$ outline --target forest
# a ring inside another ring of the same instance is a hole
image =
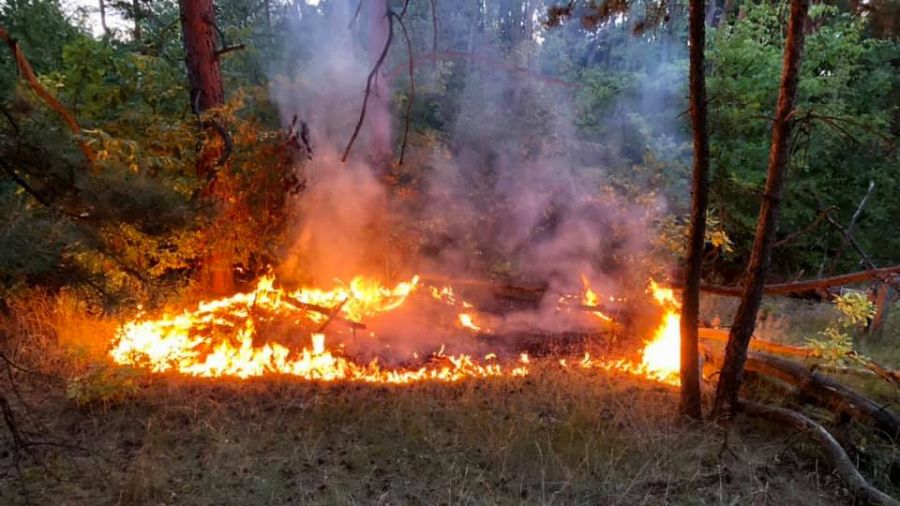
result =
[[[0,505],[575,504],[900,504],[900,3],[893,0],[196,0],[0,0]]]

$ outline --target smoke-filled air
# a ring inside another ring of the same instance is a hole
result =
[[[604,504],[897,504],[900,418],[897,413],[900,264],[898,18],[893,0],[812,3],[808,0],[256,0],[6,0],[0,4],[0,497],[2,505]]]

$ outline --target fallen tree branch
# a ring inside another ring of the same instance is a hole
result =
[[[892,443],[900,437],[900,417],[886,407],[872,400],[836,381],[803,364],[778,357],[751,351],[748,355],[744,370],[778,379],[797,388],[802,400],[840,414],[844,414],[862,423],[871,425],[879,436]],[[722,363],[722,351],[704,347],[708,359],[717,365]]]
[[[34,92],[45,101],[48,106],[61,118],[68,128],[76,137],[77,142],[88,163],[93,164],[96,157],[90,146],[80,137],[82,133],[80,126],[68,109],[44,88],[37,79],[29,63],[16,40],[12,38],[4,28],[0,26],[0,40],[4,41],[9,48],[20,72]]]
[[[840,286],[872,279],[885,279],[891,275],[900,274],[900,264],[895,266],[873,269],[813,280],[774,284],[764,286],[764,295],[781,295],[794,294],[813,291],[836,286]],[[727,296],[742,296],[742,287],[737,287],[708,284],[701,284],[700,291]],[[681,283],[676,281],[665,284],[670,288],[681,289]]]
[[[819,444],[827,459],[832,465],[855,496],[861,497],[874,504],[893,506],[900,506],[900,502],[870,484],[855,466],[843,448],[834,437],[823,427],[808,417],[796,411],[784,408],[769,406],[749,401],[740,401],[740,407],[743,413],[749,416],[788,426],[798,431],[808,435]]]
[[[789,345],[774,342],[754,337],[750,342],[751,349],[760,350],[780,354],[806,358],[814,356],[815,351],[806,347]],[[699,328],[699,338],[719,342],[727,342],[729,335],[728,329]]]

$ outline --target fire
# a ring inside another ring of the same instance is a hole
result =
[[[199,304],[196,310],[167,315],[155,320],[139,320],[128,322],[118,330],[109,354],[116,363],[143,366],[155,372],[172,372],[201,377],[231,376],[245,378],[273,373],[297,376],[305,379],[329,381],[340,380],[399,384],[425,380],[454,381],[464,378],[528,374],[521,364],[507,372],[498,362],[480,364],[467,355],[449,356],[440,352],[426,365],[417,369],[385,369],[376,361],[361,365],[330,351],[326,345],[326,335],[320,331],[310,333],[310,346],[294,351],[279,343],[269,342],[259,345],[253,341],[258,338],[256,319],[267,320],[274,315],[280,318],[308,319],[318,324],[338,315],[352,322],[398,308],[418,286],[418,277],[389,289],[374,280],[358,277],[347,284],[338,283],[330,292],[310,287],[291,292],[275,288],[273,278],[262,278],[253,291]]]
[[[459,313],[458,316],[458,320],[461,325],[466,328],[477,332],[481,330],[481,327],[475,324],[473,319],[471,315],[467,313]]]
[[[593,291],[588,280],[586,275],[582,274],[581,278],[584,289],[584,293],[582,299],[582,304],[587,307],[597,307],[599,302],[599,297],[597,293]],[[598,310],[591,311],[591,313],[600,319],[607,322],[611,322],[612,318]]]
[[[387,368],[375,361],[365,364],[355,362],[330,345],[325,330],[333,320],[360,329],[364,320],[399,308],[420,286],[418,276],[389,288],[372,279],[356,276],[348,284],[337,281],[332,289],[306,288],[291,291],[275,287],[274,278],[264,276],[252,291],[215,300],[200,302],[195,309],[165,314],[157,319],[139,319],[125,323],[117,331],[109,353],[114,362],[144,367],[154,372],[171,372],[200,377],[230,377],[245,378],[270,374],[285,374],[311,380],[403,384],[421,381],[456,381],[464,378],[515,377],[528,375],[533,360],[524,352],[513,362],[502,363],[495,353],[486,353],[481,361],[466,355],[445,355],[443,347],[417,368]],[[558,360],[559,366],[617,370],[673,385],[678,385],[680,340],[678,303],[670,289],[662,288],[651,281],[649,291],[655,301],[665,309],[663,321],[650,341],[645,342],[640,362],[594,358],[587,354],[579,361]],[[308,340],[304,346],[292,346],[273,341],[263,342],[258,328],[274,320],[292,322],[296,333]],[[453,308],[472,309],[472,304],[457,298],[450,286],[440,288],[429,287],[430,296]],[[583,275],[584,291],[581,298],[586,309],[606,322],[611,319],[596,309],[599,298]],[[484,328],[475,321],[471,311],[457,313],[459,326],[478,333]]]

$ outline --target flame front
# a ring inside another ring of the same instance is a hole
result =
[[[211,301],[200,302],[196,310],[164,315],[158,319],[137,320],[126,323],[118,329],[109,354],[116,363],[140,366],[155,372],[172,372],[201,377],[228,376],[242,378],[272,374],[286,374],[310,380],[402,384],[420,381],[456,381],[464,378],[515,377],[528,375],[532,361],[526,353],[505,367],[492,352],[479,361],[468,355],[444,355],[443,348],[420,368],[385,368],[376,361],[360,364],[329,349],[324,324],[338,317],[352,324],[399,308],[419,286],[418,276],[390,288],[370,279],[358,277],[345,284],[338,281],[334,289],[305,288],[289,292],[275,287],[273,278],[264,277],[253,291]],[[584,357],[576,366],[621,371],[678,386],[680,337],[678,304],[672,292],[651,282],[650,293],[665,310],[663,321],[643,350],[641,362]],[[298,322],[297,332],[305,333],[299,323],[307,320],[320,328],[309,331],[308,346],[292,349],[277,342],[262,342],[256,327],[276,319]],[[457,299],[450,287],[430,288],[432,297],[452,307],[473,308],[471,304]],[[610,317],[595,309],[599,299],[583,276],[584,290],[582,301],[585,308],[605,321]],[[458,325],[470,331],[484,331],[469,312],[457,313]],[[558,361],[563,368],[572,367],[563,359]]]
[[[295,352],[280,343],[268,342],[259,346],[253,342],[257,336],[255,320],[273,314],[281,318],[308,318],[315,322],[325,322],[330,316],[328,308],[347,320],[356,321],[398,308],[417,287],[418,277],[389,289],[372,280],[356,277],[347,285],[339,283],[334,290],[306,289],[288,292],[275,288],[272,278],[261,278],[254,291],[199,304],[197,309],[152,320],[139,320],[126,323],[117,332],[109,355],[116,363],[143,366],[155,372],[171,371],[201,377],[233,376],[243,378],[273,373],[287,374],[311,380],[342,380],[385,383],[407,383],[424,380],[454,381],[467,377],[487,377],[505,375],[503,367],[492,359],[481,364],[468,355],[448,356],[441,354],[427,365],[416,369],[384,369],[376,360],[363,366],[327,350],[325,333],[313,332],[310,336],[310,346]],[[519,364],[507,374],[513,375],[528,374]]]

